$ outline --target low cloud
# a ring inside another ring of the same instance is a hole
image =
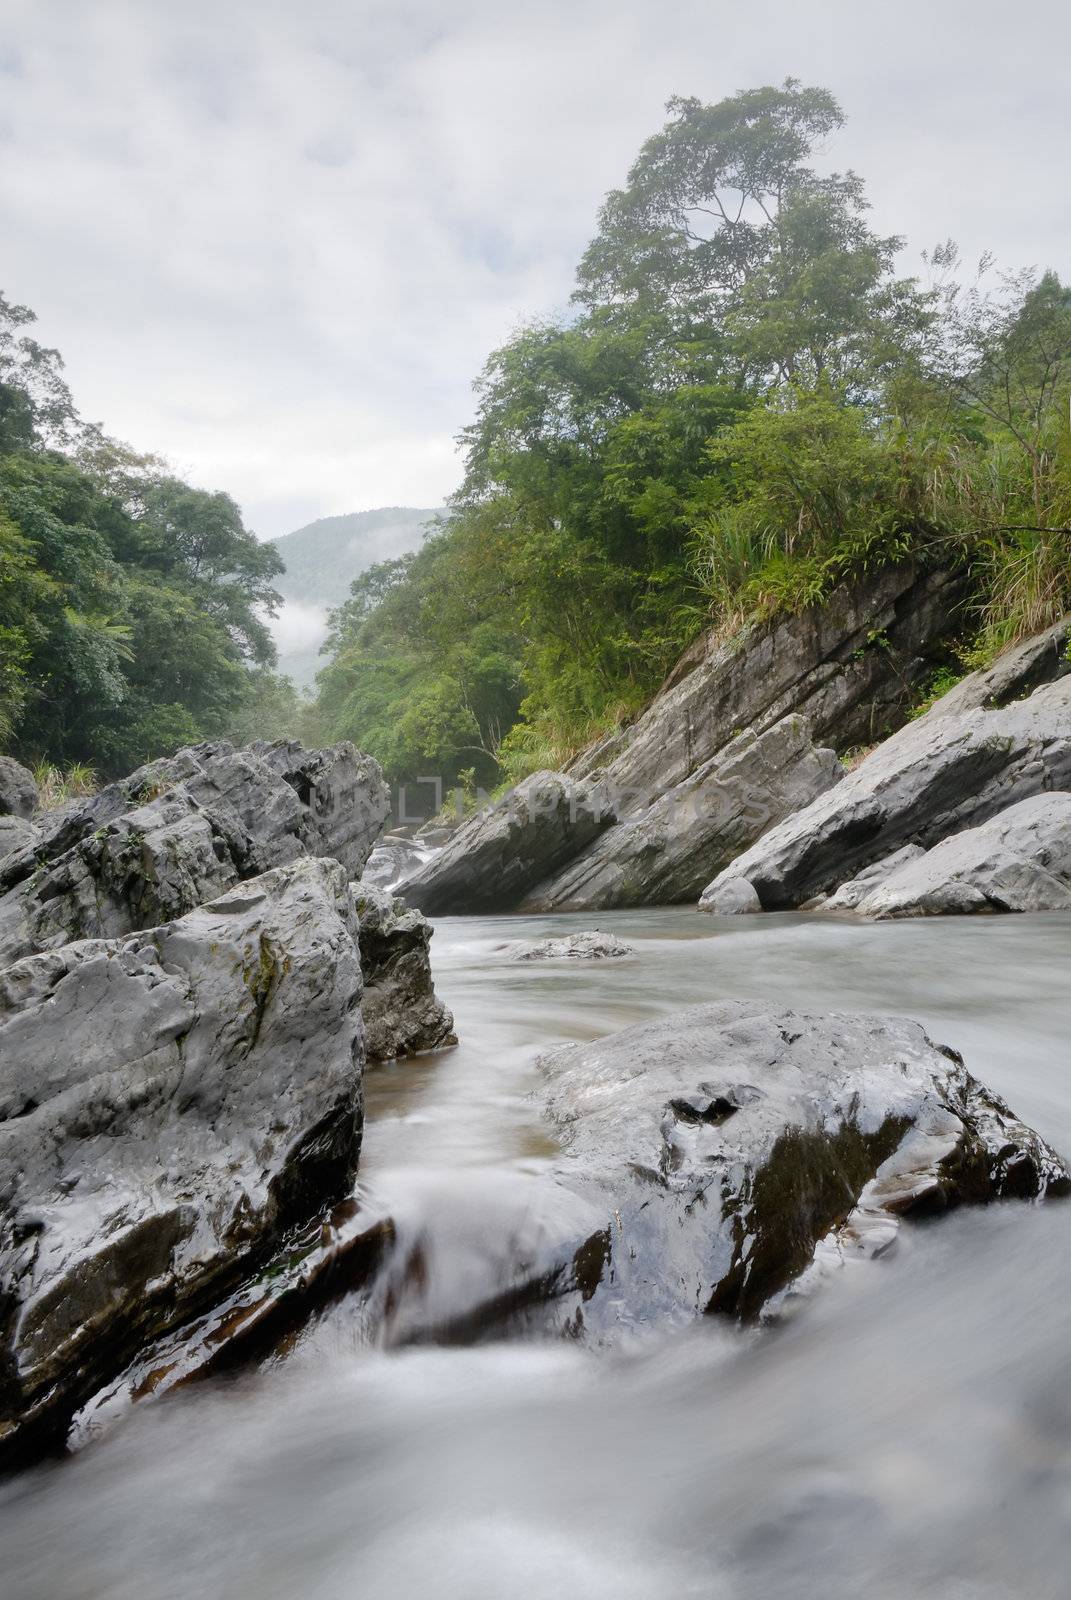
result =
[[[539,7],[502,6],[501,0],[347,0],[214,0],[167,6],[136,0],[5,0],[5,47],[0,53],[0,188],[5,292],[39,311],[41,338],[62,348],[82,411],[140,448],[162,452],[195,481],[234,492],[258,534],[271,537],[319,515],[389,504],[440,504],[460,478],[453,438],[473,413],[471,382],[489,352],[523,319],[565,307],[575,264],[606,188],[618,183],[673,92],[714,98],[789,74],[827,85],[843,100],[850,125],[822,156],[867,177],[877,228],[909,235],[913,253],[952,232],[970,255],[992,246],[1007,263],[1068,266],[1063,215],[1043,197],[1063,193],[1068,13],[1040,0],[1009,9],[990,0],[905,0],[891,12],[838,0],[762,0],[744,9],[732,0],[547,0]]]

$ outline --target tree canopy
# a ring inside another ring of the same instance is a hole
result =
[[[250,735],[293,718],[296,697],[271,671],[276,656],[265,619],[278,601],[272,582],[283,566],[276,552],[249,533],[232,498],[183,484],[155,458],[137,456],[80,421],[66,385],[60,355],[32,339],[33,311],[0,297],[0,740],[24,760],[92,764],[104,775],[119,772],[189,742],[241,729]]]
[[[478,381],[476,418],[462,435],[466,477],[440,533],[415,557],[357,581],[352,602],[335,615],[319,697],[325,732],[364,742],[399,780],[427,770],[513,776],[565,756],[634,713],[698,629],[815,602],[846,574],[905,557],[961,564],[973,574],[975,606],[958,647],[985,652],[1071,607],[1071,462],[1068,442],[1069,294],[1053,273],[996,279],[989,264],[965,287],[953,248],[934,251],[930,284],[896,274],[901,240],[872,231],[863,181],[853,172],[819,172],[817,154],[844,119],[829,91],[788,80],[707,105],[695,99],[670,100],[666,125],[644,144],[622,188],[609,194],[579,265],[571,315],[529,324],[491,355]]]

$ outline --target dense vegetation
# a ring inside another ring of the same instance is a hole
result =
[[[296,714],[293,690],[272,673],[275,652],[265,620],[278,600],[272,582],[283,566],[276,552],[245,529],[237,506],[226,494],[205,492],[179,481],[155,458],[137,456],[79,420],[63,377],[61,357],[32,338],[33,312],[0,298],[0,746],[32,763],[91,764],[101,776],[129,771],[140,762],[211,735],[228,734],[243,740],[283,725]]]
[[[609,194],[579,268],[572,316],[526,327],[490,358],[480,380],[477,419],[464,435],[466,478],[447,519],[418,552],[365,573],[334,619],[318,704],[324,734],[356,738],[399,780],[427,771],[486,782],[559,761],[589,737],[635,712],[697,629],[811,604],[845,575],[904,557],[966,564],[974,576],[975,609],[953,626],[959,649],[985,656],[1071,607],[1069,392],[1071,385],[1071,294],[1052,273],[999,276],[987,262],[967,287],[951,244],[929,256],[929,283],[897,277],[893,264],[902,241],[872,232],[862,182],[852,173],[821,176],[809,165],[814,148],[843,122],[832,96],[789,80],[709,106],[692,99],[671,101],[667,126],[644,145],[623,189]]]

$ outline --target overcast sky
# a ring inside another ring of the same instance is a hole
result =
[[[0,0],[0,289],[39,312],[39,337],[60,347],[81,412],[140,449],[162,452],[192,481],[233,492],[260,536],[276,535],[319,515],[392,504],[434,505],[456,486],[460,467],[452,439],[472,413],[471,382],[487,353],[523,319],[565,308],[575,264],[605,190],[620,183],[642,139],[661,125],[664,101],[674,93],[713,99],[790,74],[834,90],[850,121],[822,158],[866,177],[878,228],[907,235],[916,251],[952,233],[972,257],[989,246],[1009,265],[1050,265],[1068,274],[1069,8],[1065,1],[868,0],[395,0]]]

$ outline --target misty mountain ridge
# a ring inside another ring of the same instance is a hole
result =
[[[327,612],[345,602],[353,579],[372,565],[419,548],[430,522],[441,513],[441,508],[387,507],[320,518],[290,533],[269,541],[283,558],[287,568],[274,582],[284,602],[271,625],[279,656],[278,670],[303,690],[312,690],[322,661],[318,652],[327,632]]]

